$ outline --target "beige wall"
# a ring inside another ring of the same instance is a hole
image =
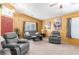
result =
[[[35,18],[33,18],[29,16],[27,16],[23,14],[16,12],[15,14],[14,12],[13,23],[13,29],[18,28],[20,31],[20,36],[23,37],[23,24],[24,20],[26,22],[33,22],[38,23],[38,31],[41,31],[42,25],[42,21]]]

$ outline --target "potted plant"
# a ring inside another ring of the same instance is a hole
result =
[[[19,38],[20,35],[19,34],[19,29],[17,28],[16,27],[15,31]]]

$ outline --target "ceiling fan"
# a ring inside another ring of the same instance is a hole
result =
[[[50,5],[48,6],[51,7],[52,7],[58,4],[59,3],[54,3]],[[60,4],[59,7],[61,10],[63,8],[63,4]],[[71,4],[79,4],[79,3],[68,3]]]

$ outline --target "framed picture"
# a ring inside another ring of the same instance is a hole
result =
[[[47,22],[46,21],[45,26],[46,29],[50,29],[51,27],[51,22]]]
[[[60,18],[55,18],[54,21],[54,29],[57,30],[61,30],[61,29],[62,25],[61,27],[62,23],[62,19]]]

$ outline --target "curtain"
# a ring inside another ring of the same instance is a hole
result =
[[[70,38],[71,38],[71,18],[67,18],[67,37]]]

